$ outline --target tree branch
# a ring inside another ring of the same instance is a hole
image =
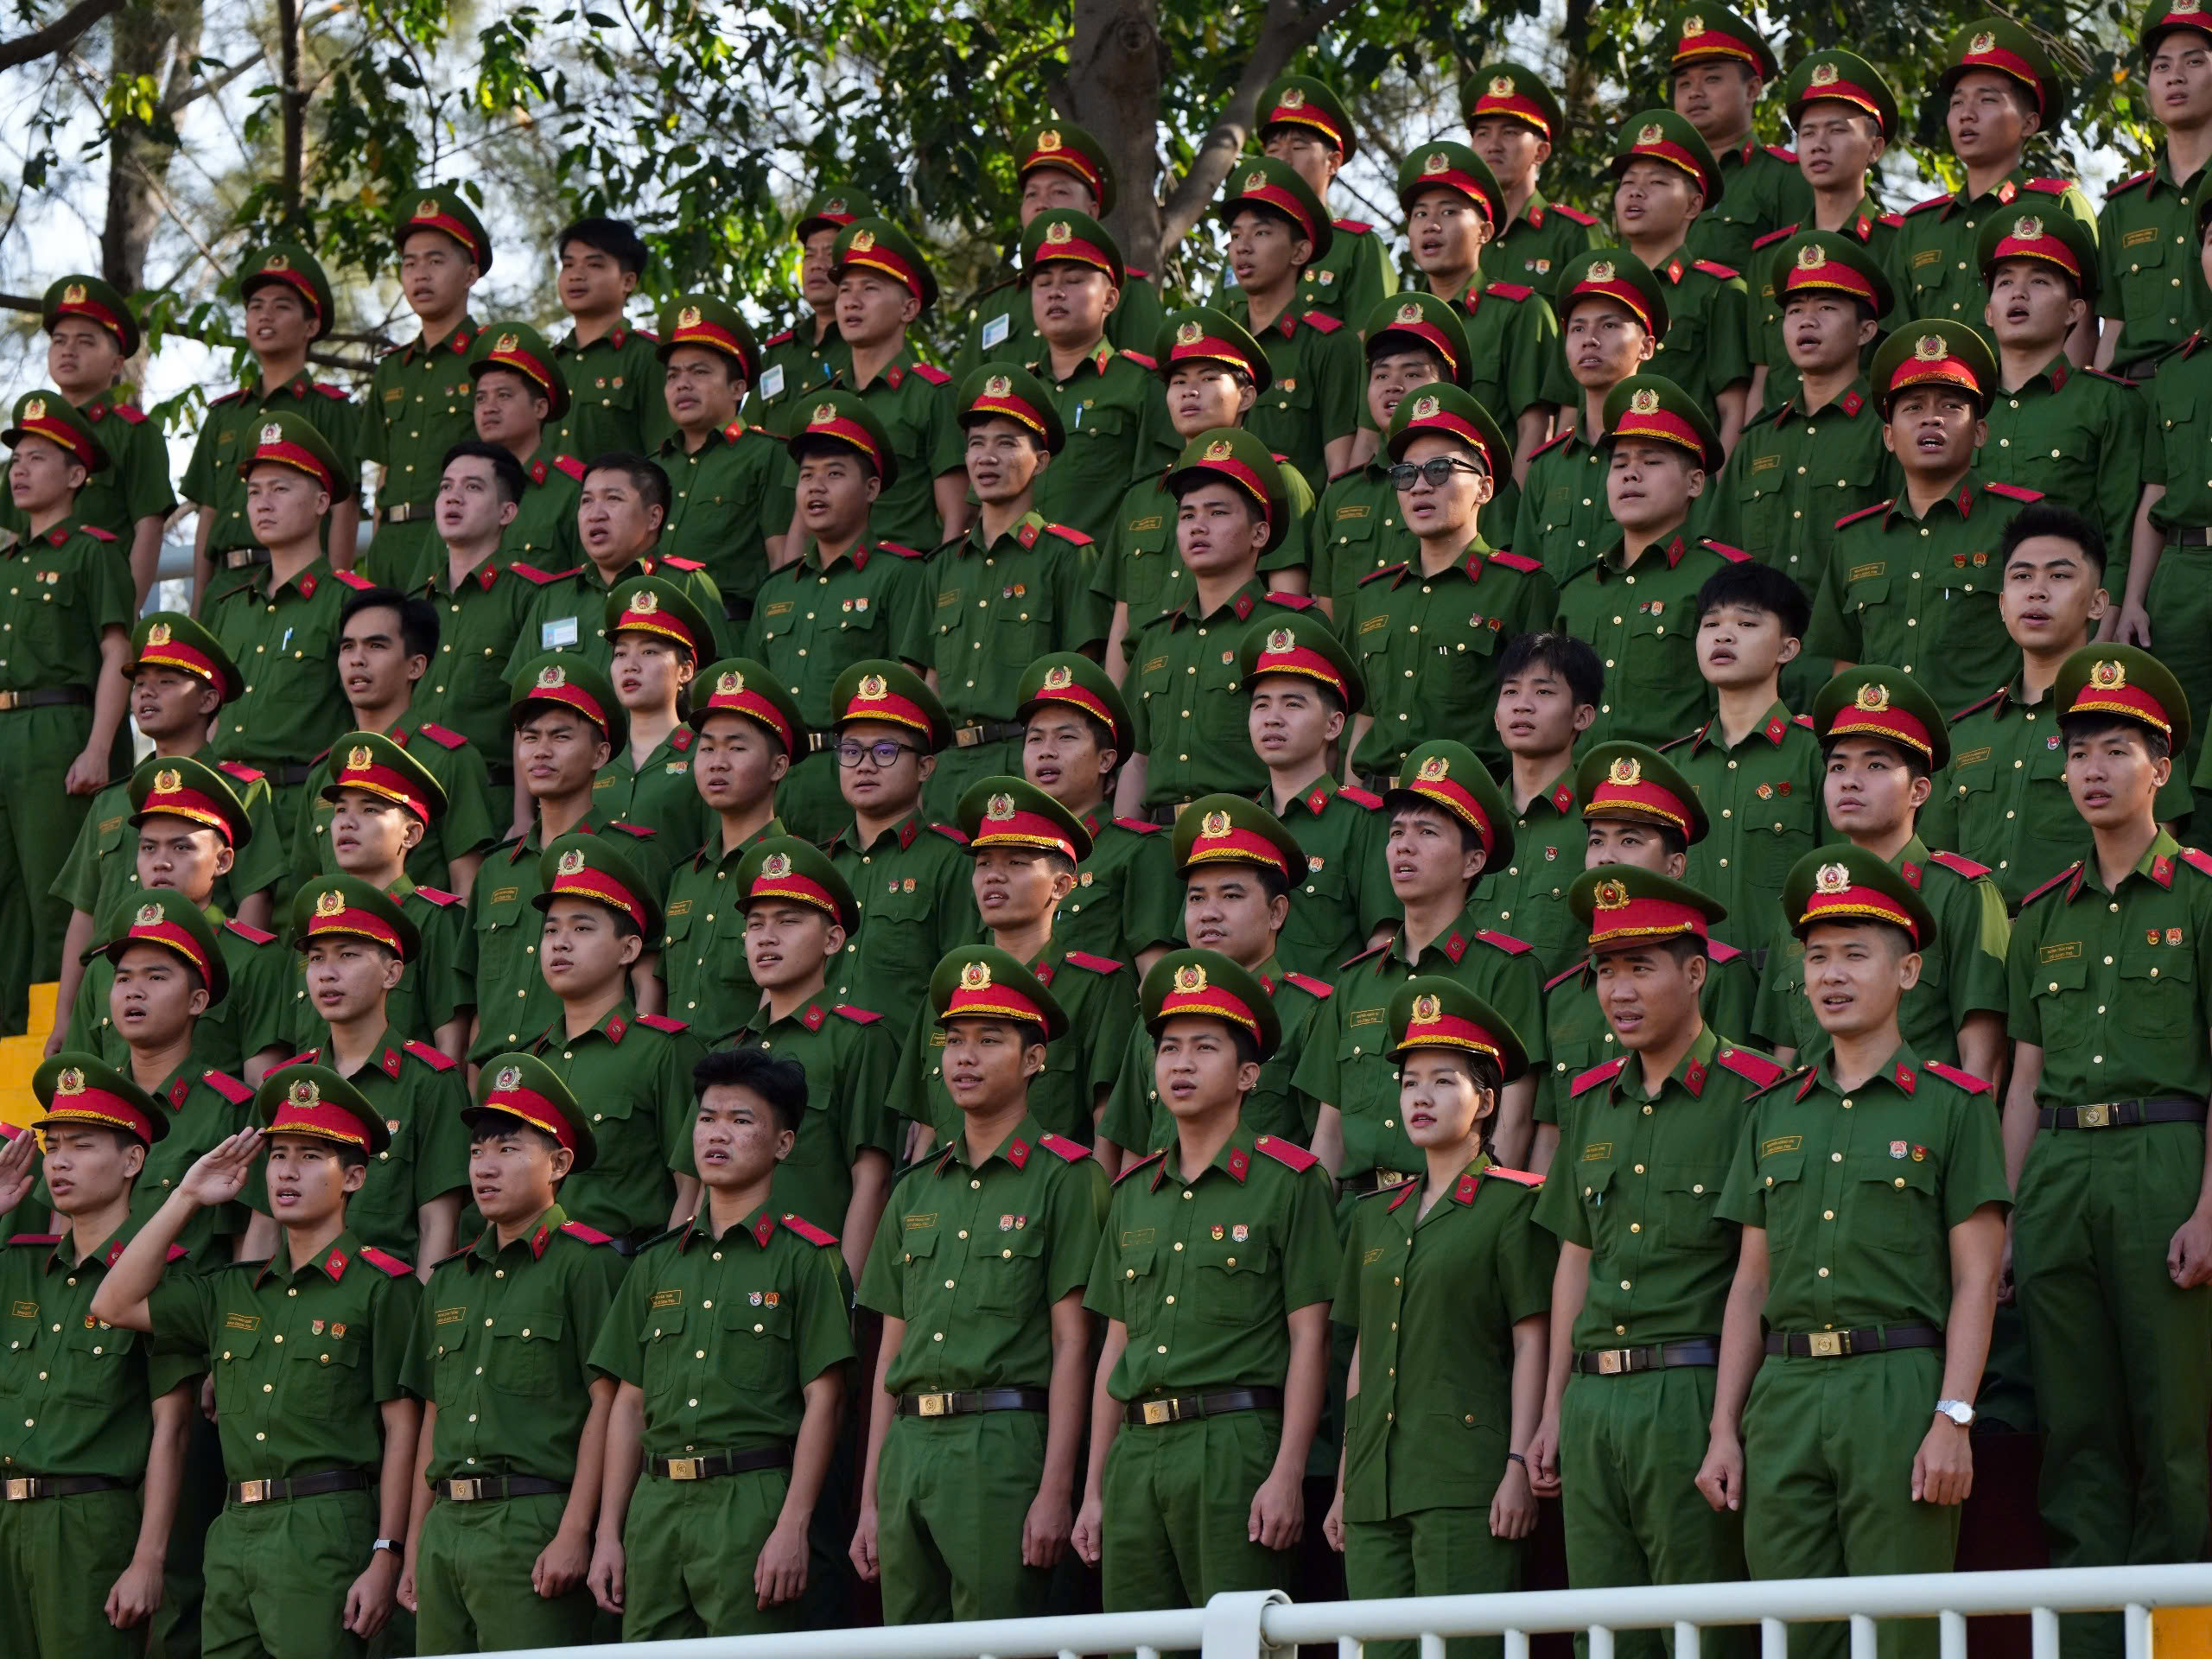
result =
[[[79,0],[76,5],[44,27],[0,42],[0,69],[16,67],[68,48],[96,23],[120,8],[124,0]]]

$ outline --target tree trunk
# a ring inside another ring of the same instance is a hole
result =
[[[1161,77],[1161,48],[1154,0],[1075,0],[1069,78],[1070,117],[1097,136],[1115,171],[1117,202],[1107,222],[1128,264],[1156,273],[1163,250],[1162,218],[1158,195],[1158,124]]]
[[[128,295],[143,288],[146,258],[161,213],[161,193],[175,149],[175,134],[163,118],[158,129],[129,117],[118,122],[111,136],[111,170],[101,249],[103,276]],[[112,73],[118,83],[143,79],[156,81],[155,105],[180,97],[192,81],[192,61],[198,54],[201,23],[201,0],[150,0],[127,7],[118,15],[113,31]]]

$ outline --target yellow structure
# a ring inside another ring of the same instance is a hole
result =
[[[2152,1659],[2212,1659],[2212,1608],[2197,1607],[2155,1610],[2152,1620]]]
[[[35,1116],[36,1103],[31,1090],[32,1077],[41,1061],[56,1014],[56,984],[49,982],[33,985],[29,990],[29,1030],[21,1036],[0,1039],[0,1121],[24,1126]]]

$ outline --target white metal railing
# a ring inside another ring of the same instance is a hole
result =
[[[2126,1659],[2151,1659],[2150,1611],[2159,1607],[2212,1606],[2212,1565],[2194,1564],[1648,1586],[1300,1604],[1276,1592],[1223,1593],[1203,1608],[538,1649],[505,1659],[1074,1659],[1074,1656],[1134,1650],[1140,1659],[1157,1659],[1162,1649],[1198,1649],[1205,1659],[1262,1659],[1303,1643],[1335,1643],[1342,1659],[1357,1659],[1362,1641],[1419,1639],[1421,1659],[1441,1659],[1447,1637],[1503,1636],[1505,1659],[1527,1659],[1532,1634],[1587,1631],[1590,1659],[1612,1659],[1615,1630],[1660,1628],[1675,1635],[1675,1659],[1696,1659],[1701,1627],[1759,1624],[1763,1659],[1786,1659],[1789,1623],[1849,1621],[1853,1659],[1875,1659],[1877,1619],[1937,1618],[1942,1659],[1966,1659],[1968,1616],[2029,1615],[2035,1659],[2060,1659],[2059,1614],[2111,1610],[2123,1613]]]

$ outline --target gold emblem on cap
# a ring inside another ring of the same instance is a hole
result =
[[[1052,152],[1061,149],[1063,143],[1062,137],[1057,130],[1048,128],[1040,130],[1036,140],[1036,150],[1042,152]]]
[[[164,622],[156,622],[149,626],[145,642],[148,647],[156,649],[166,646],[171,642],[172,632],[170,626]]]
[[[1687,41],[1705,32],[1705,25],[1700,15],[1692,14],[1685,17],[1682,23],[1682,40]]]
[[[59,1072],[55,1084],[55,1093],[59,1095],[77,1095],[85,1092],[86,1082],[83,1071],[79,1068],[69,1067]]]
[[[1067,690],[1072,683],[1074,677],[1071,669],[1065,665],[1056,665],[1047,670],[1041,686],[1046,691],[1057,691]]]
[[[2103,659],[2094,663],[2091,672],[2091,683],[2101,691],[2124,689],[2126,683],[2124,664],[2115,659]]]
[[[1294,632],[1287,627],[1272,630],[1266,639],[1266,650],[1268,653],[1277,655],[1287,653],[1294,648],[1295,641]]]
[[[887,682],[883,676],[869,673],[862,677],[857,688],[857,696],[860,700],[874,701],[881,699],[887,695]]]
[[[2039,217],[2033,215],[2024,215],[2017,220],[2013,232],[2014,238],[2031,241],[2039,239],[2044,234],[2044,224]]]
[[[1512,79],[1509,75],[1501,74],[1492,77],[1488,90],[1491,96],[1503,97],[1512,95],[1516,89]]]
[[[1268,187],[1269,181],[1267,173],[1256,169],[1245,175],[1243,188],[1248,194],[1258,191]]]
[[[2169,10],[2174,14],[2196,14],[2201,8],[2199,0],[2172,0]]]
[[[315,906],[315,915],[319,918],[331,917],[341,914],[346,906],[345,896],[339,889],[330,888],[318,895]]]
[[[1285,89],[1281,96],[1279,107],[1289,109],[1303,108],[1306,101],[1306,94],[1303,89],[1294,85]]]
[[[1417,781],[1433,783],[1445,779],[1449,774],[1449,760],[1444,755],[1432,755],[1422,761],[1417,772]]]
[[[1916,359],[1923,361],[1940,361],[1946,354],[1946,345],[1942,337],[1935,334],[1924,334],[1918,337],[1914,347]]]
[[[1797,270],[1808,271],[1821,269],[1827,262],[1825,254],[1817,245],[1808,243],[1800,247],[1796,262]]]
[[[436,218],[440,211],[439,205],[435,199],[426,197],[418,202],[413,216],[417,219]]]
[[[972,960],[963,965],[961,974],[961,986],[963,989],[975,991],[988,988],[993,982],[988,963],[979,960]]]
[[[1641,782],[1641,762],[1634,756],[1621,756],[1613,760],[1609,767],[1608,782],[1623,786],[1633,786]]]
[[[1886,685],[1878,683],[1867,683],[1859,687],[1854,696],[1854,704],[1857,709],[1866,712],[1880,712],[1887,710],[1891,704],[1890,691]]]
[[[175,769],[164,769],[157,772],[154,785],[154,792],[159,795],[174,794],[182,788],[182,777],[181,772]]]
[[[347,758],[347,771],[358,772],[368,768],[373,760],[371,748],[365,745],[357,745],[350,750]]]
[[[1440,399],[1433,395],[1421,397],[1416,401],[1412,412],[1412,418],[1417,421],[1433,418],[1440,412]]]
[[[521,1075],[518,1067],[511,1065],[501,1069],[495,1080],[494,1088],[501,1092],[517,1089],[520,1085]]]
[[[1598,883],[1593,891],[1594,904],[1598,909],[1616,910],[1626,906],[1630,901],[1630,894],[1626,884],[1617,879],[1609,879]]]
[[[557,865],[557,873],[563,877],[580,874],[585,868],[586,860],[582,849],[570,849],[561,855]]]
[[[1225,810],[1217,810],[1207,812],[1201,825],[1201,838],[1220,838],[1230,835],[1231,826],[1229,814]]]
[[[1996,43],[1993,32],[1985,30],[1976,34],[1970,41],[1969,53],[1975,55],[1985,54],[1993,50]]]
[[[521,343],[518,335],[511,333],[499,335],[495,346],[495,353],[509,353],[519,352]]]
[[[1179,327],[1176,336],[1177,343],[1182,345],[1198,344],[1204,337],[1203,327],[1198,321],[1192,320],[1185,321]]]
[[[702,313],[697,306],[686,306],[679,311],[677,321],[679,329],[687,329],[700,327],[702,321]]]
[[[547,665],[540,671],[536,683],[537,690],[557,690],[565,687],[567,682],[565,670],[562,665],[556,664]]]
[[[766,855],[762,861],[761,875],[772,880],[782,880],[791,874],[791,863],[788,855],[779,852]]]
[[[1442,152],[1433,152],[1424,159],[1422,168],[1423,175],[1435,175],[1448,171],[1450,163],[1448,156]]]
[[[1660,404],[1659,396],[1654,388],[1638,388],[1632,393],[1630,408],[1633,413],[1639,415],[1649,415],[1657,412]]]
[[[1233,453],[1233,444],[1228,440],[1217,440],[1208,445],[1203,458],[1207,461],[1217,461],[1230,459]]]
[[[287,1098],[292,1105],[305,1107],[318,1104],[321,1099],[319,1084],[313,1078],[302,1078],[292,1084],[288,1091]]]
[[[1194,994],[1205,991],[1209,984],[1204,967],[1197,963],[1186,963],[1178,968],[1174,973],[1173,988],[1178,993]]]
[[[1616,268],[1611,261],[1600,260],[1592,263],[1586,270],[1586,281],[1598,283],[1608,283],[1614,281],[1616,276]]]
[[[812,411],[810,421],[810,425],[819,426],[829,424],[836,419],[837,412],[834,404],[824,403],[817,405]]]
[[[23,405],[22,418],[29,423],[44,420],[47,411],[46,401],[41,397],[32,397]]]
[[[159,904],[149,903],[139,907],[134,919],[134,925],[143,927],[158,925],[164,919],[164,913]]]
[[[1401,324],[1416,324],[1423,321],[1422,308],[1417,302],[1409,300],[1399,308],[1395,320]]]
[[[651,590],[640,590],[632,595],[627,607],[628,611],[633,614],[652,615],[658,613],[660,602],[658,594]]]
[[[1044,239],[1047,244],[1058,245],[1071,242],[1073,234],[1072,227],[1063,220],[1055,220],[1048,226]]]
[[[832,197],[824,205],[823,212],[832,214],[841,214],[846,213],[847,206],[845,199],[841,197]]]
[[[86,286],[80,283],[71,283],[65,288],[62,303],[69,305],[80,305],[87,302],[88,294]]]
[[[1009,377],[999,375],[991,377],[986,383],[985,396],[995,398],[1007,397],[1012,392],[1012,384]]]
[[[729,671],[719,675],[716,684],[716,696],[734,696],[742,692],[744,686],[742,673],[734,671]]]
[[[284,437],[281,423],[272,422],[264,425],[261,430],[260,442],[264,444],[272,444],[281,442]]]
[[[290,264],[288,255],[279,252],[274,252],[265,256],[262,268],[263,271],[274,272],[289,271]]]
[[[987,804],[986,817],[992,821],[1003,822],[1014,819],[1016,809],[1013,798],[1009,793],[1001,792],[991,795]]]
[[[1660,123],[1646,123],[1639,130],[1637,143],[1642,145],[1656,144],[1662,142],[1664,136],[1663,127]]]
[[[1433,995],[1423,994],[1416,998],[1412,1007],[1412,1020],[1417,1023],[1433,1023],[1441,1017],[1440,1000]]]
[[[866,229],[861,229],[855,233],[849,246],[849,251],[861,253],[871,251],[875,245],[876,239],[873,232]]]
[[[1809,84],[1813,86],[1826,86],[1834,84],[1840,79],[1840,70],[1834,63],[1825,61],[1814,66],[1809,77]]]
[[[1847,867],[1840,863],[1828,863],[1820,867],[1816,872],[1815,887],[1818,893],[1824,895],[1834,895],[1847,891],[1851,884],[1850,874]]]

